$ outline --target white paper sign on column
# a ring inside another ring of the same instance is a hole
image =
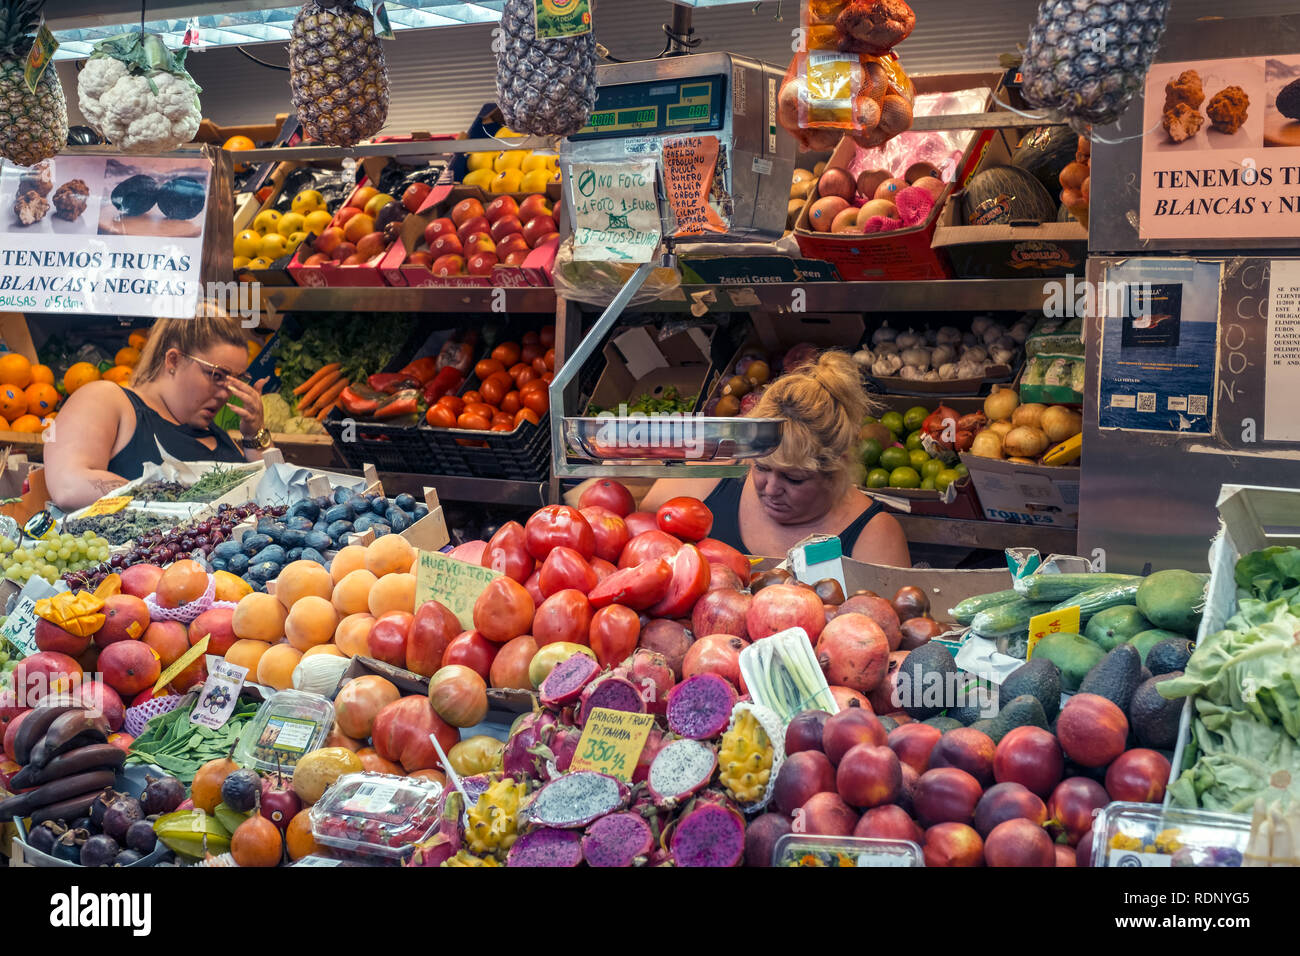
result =
[[[656,189],[656,164],[654,160],[631,160],[617,163],[576,163],[572,165],[575,223],[574,260],[579,261],[620,261],[642,263],[652,261],[661,239],[661,224]]]

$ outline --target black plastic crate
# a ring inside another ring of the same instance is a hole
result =
[[[336,408],[323,422],[338,452],[350,469],[359,469],[368,463],[383,471],[406,473],[423,473],[426,469],[422,466],[427,457],[426,444],[420,433],[428,428],[371,422],[354,419]]]
[[[425,457],[417,471],[422,473],[541,482],[549,477],[551,460],[550,421],[549,413],[541,417],[538,426],[526,421],[510,432],[475,431],[425,427],[417,429],[425,444]]]

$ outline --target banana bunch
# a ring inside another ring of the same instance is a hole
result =
[[[782,633],[753,643],[742,656],[742,670],[753,699],[758,703],[775,711],[783,723],[787,723],[800,712],[810,709],[822,709],[833,713],[837,709],[806,634],[800,629],[792,633]]]
[[[217,818],[199,809],[176,811],[159,817],[154,824],[154,831],[160,842],[178,855],[191,859],[203,859],[207,854],[220,855],[230,850],[231,834]]]
[[[15,733],[13,744],[15,761],[24,767],[12,778],[11,785],[19,793],[0,802],[0,820],[29,817],[33,826],[47,820],[72,820],[85,815],[98,795],[114,784],[116,773],[124,762],[127,753],[107,742],[110,729],[103,715],[79,705],[44,702],[25,717]]]

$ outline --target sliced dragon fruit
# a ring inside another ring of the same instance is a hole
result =
[[[502,754],[502,769],[504,773],[523,779],[540,779],[543,775],[545,763],[544,757],[537,752],[537,747],[548,745],[554,733],[555,717],[550,712],[530,712],[520,716],[512,727]]]
[[[548,747],[542,748],[544,752],[549,751],[550,755],[545,765],[545,779],[554,780],[568,770],[576,753],[582,730],[572,726],[558,725]]]
[[[464,802],[460,792],[450,788],[445,794],[442,803],[438,828],[428,839],[416,845],[412,856],[401,864],[405,867],[440,867],[443,862],[456,854],[461,848],[463,833],[461,822],[464,809]]]
[[[683,737],[699,740],[716,737],[726,730],[738,695],[727,680],[714,674],[697,674],[676,685],[669,694],[666,715],[670,730]]]
[[[576,867],[582,862],[584,850],[582,837],[576,831],[541,828],[522,834],[512,845],[507,857],[507,867]]]
[[[577,701],[583,690],[600,672],[601,668],[595,661],[583,654],[574,654],[554,667],[539,688],[541,702],[547,706],[559,708]]]
[[[643,647],[638,647],[633,653],[614,673],[628,679],[641,690],[643,698],[647,703],[648,712],[658,715],[665,713],[667,695],[675,683],[674,673],[665,656],[659,652]]]
[[[579,771],[563,775],[543,786],[537,793],[527,809],[530,821],[544,827],[563,828],[584,827],[603,816],[622,808],[629,798],[629,790],[614,777],[592,771]]]
[[[611,710],[642,714],[646,713],[646,703],[637,687],[628,679],[610,674],[590,684],[582,691],[580,704],[577,714],[577,723],[579,727],[585,726],[586,720],[592,709],[599,707]]]
[[[592,824],[582,839],[582,852],[589,865],[595,867],[630,867],[647,858],[653,847],[653,836],[650,824],[637,812],[620,812],[603,817]]]
[[[708,784],[716,770],[717,762],[715,752],[708,746],[695,740],[682,739],[673,741],[662,748],[652,762],[647,780],[649,790],[658,806],[676,806]]]
[[[478,798],[487,791],[493,782],[492,777],[486,773],[461,778],[461,782],[468,804],[472,806],[477,803]]]
[[[697,800],[692,803],[677,821],[670,842],[670,850],[675,864],[680,867],[735,867],[743,858],[745,846],[745,826],[743,817],[733,808],[721,802],[710,800]]]

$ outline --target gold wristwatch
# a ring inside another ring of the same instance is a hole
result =
[[[263,427],[256,432],[254,436],[250,438],[245,437],[241,439],[241,446],[246,449],[251,450],[264,450],[270,447],[272,443],[271,433],[267,428]]]

